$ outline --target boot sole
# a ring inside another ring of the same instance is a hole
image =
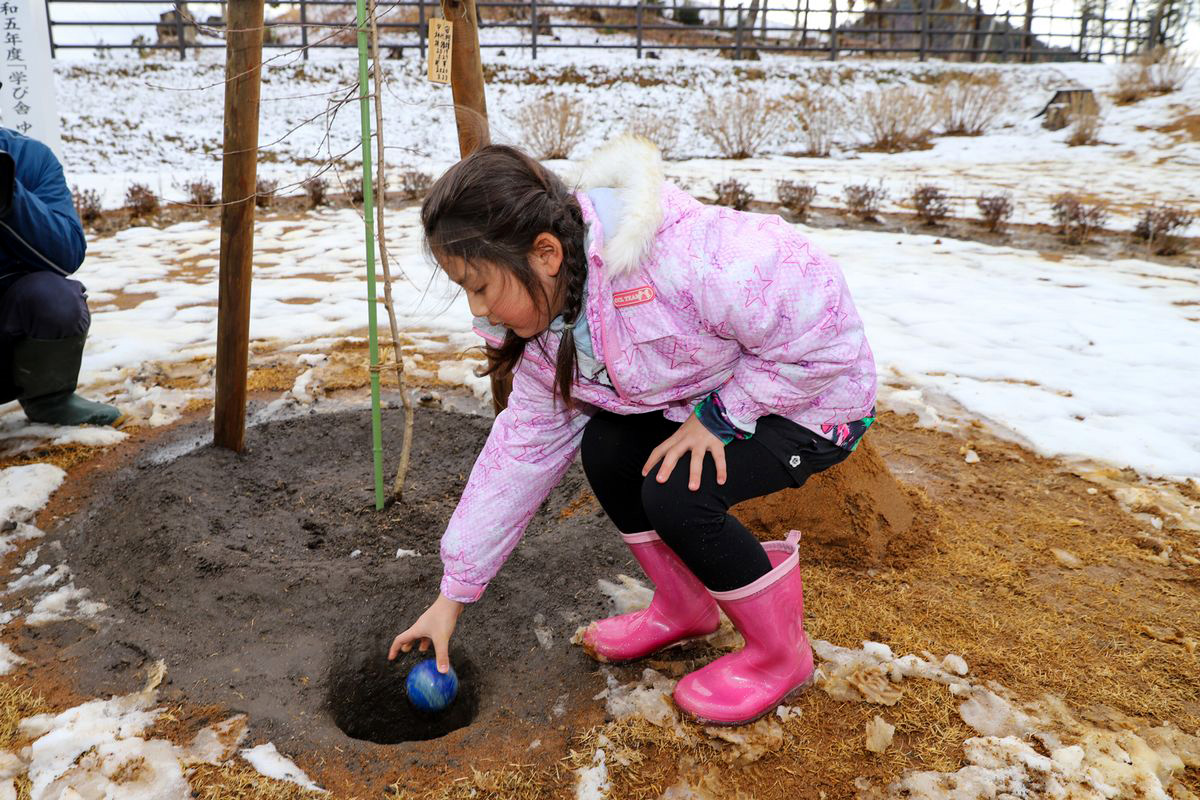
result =
[[[815,669],[813,674],[802,683],[788,691],[784,696],[764,710],[753,716],[737,721],[718,720],[705,718],[691,713],[681,708],[680,709],[686,716],[699,724],[712,726],[731,727],[746,725],[755,722],[773,712],[780,706],[796,700],[815,684]]]
[[[593,647],[584,642],[581,646],[585,653],[598,663],[619,665],[632,663],[675,648],[681,648],[694,643],[702,641],[708,636],[718,631],[719,627],[708,633],[696,635],[681,639],[643,655],[617,660],[610,659],[596,652]]]

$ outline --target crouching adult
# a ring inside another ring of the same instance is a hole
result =
[[[86,249],[84,233],[59,161],[45,144],[8,129],[0,128],[0,404],[17,399],[30,421],[61,425],[111,425],[121,416],[116,407],[87,400],[75,394],[90,318],[84,285],[69,278],[83,262]]]

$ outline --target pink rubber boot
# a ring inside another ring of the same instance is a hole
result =
[[[681,679],[674,690],[674,699],[678,706],[701,722],[722,725],[736,725],[748,723],[775,709],[780,703],[809,684],[814,672],[812,651],[803,626],[803,592],[797,552],[799,532],[792,531],[785,542],[768,542],[763,545],[774,569],[748,586],[726,592],[713,592],[713,596],[745,640],[744,649],[726,655]]]
[[[716,604],[704,586],[662,539],[653,531],[633,534],[622,534],[622,538],[655,586],[655,592],[650,606],[645,609],[596,621],[588,627],[583,636],[583,647],[590,656],[600,662],[622,662],[638,659],[685,640],[714,632],[719,627],[719,612]]]

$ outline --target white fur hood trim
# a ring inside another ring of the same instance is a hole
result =
[[[608,187],[617,191],[621,199],[620,219],[614,231],[604,231],[603,256],[607,270],[615,277],[637,269],[650,248],[663,219],[661,195],[664,173],[660,155],[656,147],[646,139],[631,135],[622,135],[599,147],[583,165],[577,183],[580,190]]]

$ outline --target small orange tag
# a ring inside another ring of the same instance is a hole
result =
[[[656,298],[655,292],[653,286],[648,285],[640,287],[613,293],[613,298],[614,306],[619,309],[649,302]]]

